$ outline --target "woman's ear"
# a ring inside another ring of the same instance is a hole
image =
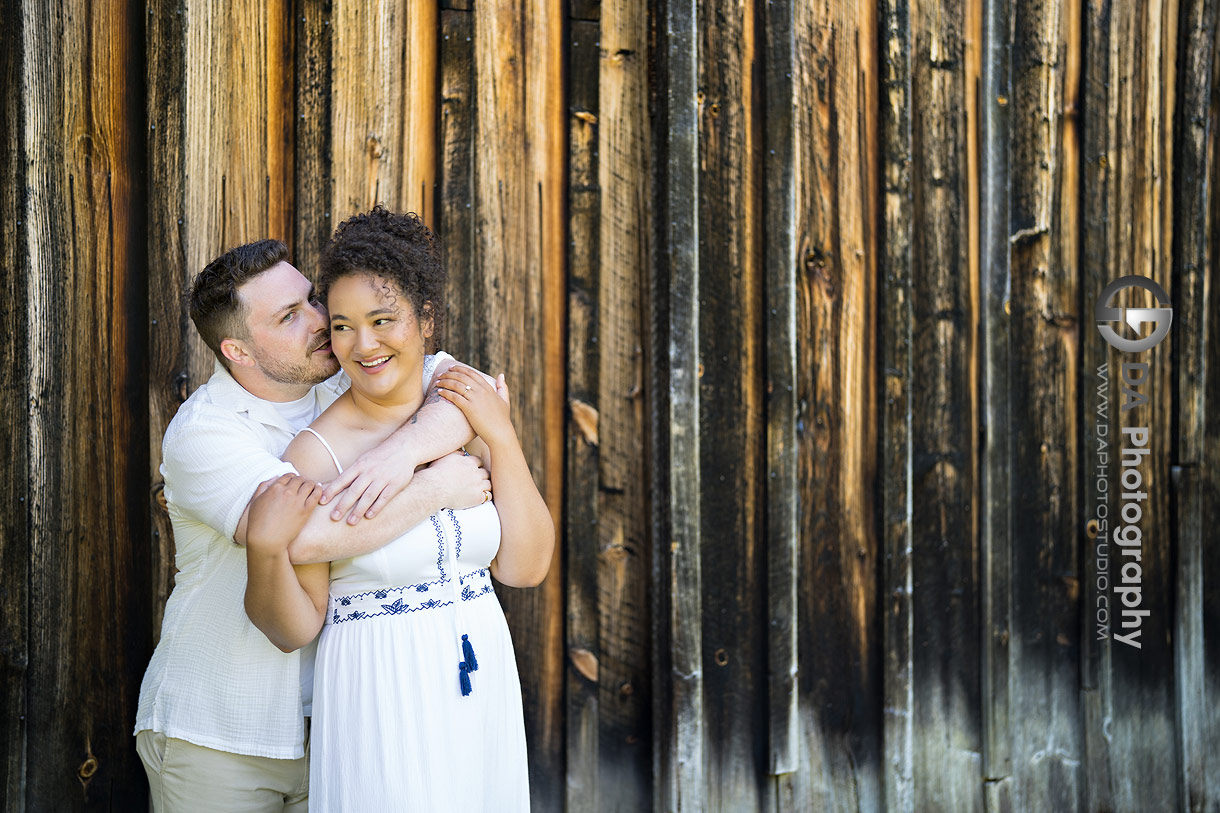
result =
[[[420,319],[421,333],[424,338],[431,338],[434,332],[435,318],[435,312],[434,307],[431,301],[425,301],[421,309],[421,315]]]

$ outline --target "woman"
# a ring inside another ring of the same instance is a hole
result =
[[[511,640],[489,577],[513,586],[534,586],[544,578],[554,544],[554,524],[530,473],[509,417],[508,392],[502,375],[495,382],[468,368],[454,366],[437,379],[438,393],[463,411],[477,436],[465,450],[482,458],[492,481],[483,505],[439,513],[376,552],[327,565],[296,567],[300,593],[282,603],[296,613],[301,644],[322,625],[315,668],[311,751],[310,810],[527,810],[529,803],[521,693]],[[415,215],[393,214],[379,207],[342,224],[323,255],[320,288],[330,311],[332,349],[351,381],[351,388],[291,443],[285,455],[302,477],[282,478],[275,526],[250,516],[249,545],[265,544],[268,537],[294,536],[320,495],[316,483],[331,480],[366,451],[376,446],[419,409],[438,357],[424,353],[441,312],[444,277],[432,235]]]

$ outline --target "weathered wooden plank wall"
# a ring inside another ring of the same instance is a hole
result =
[[[179,404],[213,367],[182,306],[182,293],[209,258],[233,243],[282,236],[307,275],[337,222],[375,203],[418,211],[440,234],[451,276],[446,350],[510,379],[520,437],[563,534],[550,577],[538,591],[501,590],[523,673],[535,810],[1209,810],[1220,801],[1220,555],[1204,536],[1220,522],[1220,322],[1213,314],[1220,235],[1220,57],[1217,0],[1163,0],[1149,4],[1023,0],[868,1],[400,0],[154,0],[146,5],[0,0],[0,271],[0,309],[13,327],[0,355],[0,454],[10,461],[0,521],[0,591],[10,608],[0,626],[0,764],[7,809],[136,808],[146,792],[129,730],[138,685],[173,577],[172,537],[160,495],[160,437]],[[1093,469],[1102,397],[1112,425],[1150,425],[1152,453],[1143,461],[1143,649],[1096,640],[1095,609],[1119,575],[1113,546],[1107,590],[1097,589],[1100,504]],[[1120,414],[1122,361],[1095,333],[1092,306],[1107,282],[1133,272],[1157,280],[1173,298],[1175,329],[1152,353],[1144,413]]]

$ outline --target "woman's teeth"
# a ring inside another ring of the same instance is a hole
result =
[[[360,361],[361,366],[368,368],[377,366],[389,360],[389,356],[385,356],[368,361]]]

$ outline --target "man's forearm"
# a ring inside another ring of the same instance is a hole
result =
[[[405,533],[443,507],[435,484],[421,471],[401,493],[396,496],[376,518],[363,520],[357,527],[331,520],[328,506],[319,506],[312,513],[305,526],[288,548],[289,559],[296,565],[334,561],[349,558],[376,550]]]
[[[434,387],[430,386],[424,402],[416,413],[387,439],[386,443],[395,444],[403,453],[404,458],[418,465],[426,464],[460,448],[471,441],[475,435],[462,411],[457,407],[441,398]]]

